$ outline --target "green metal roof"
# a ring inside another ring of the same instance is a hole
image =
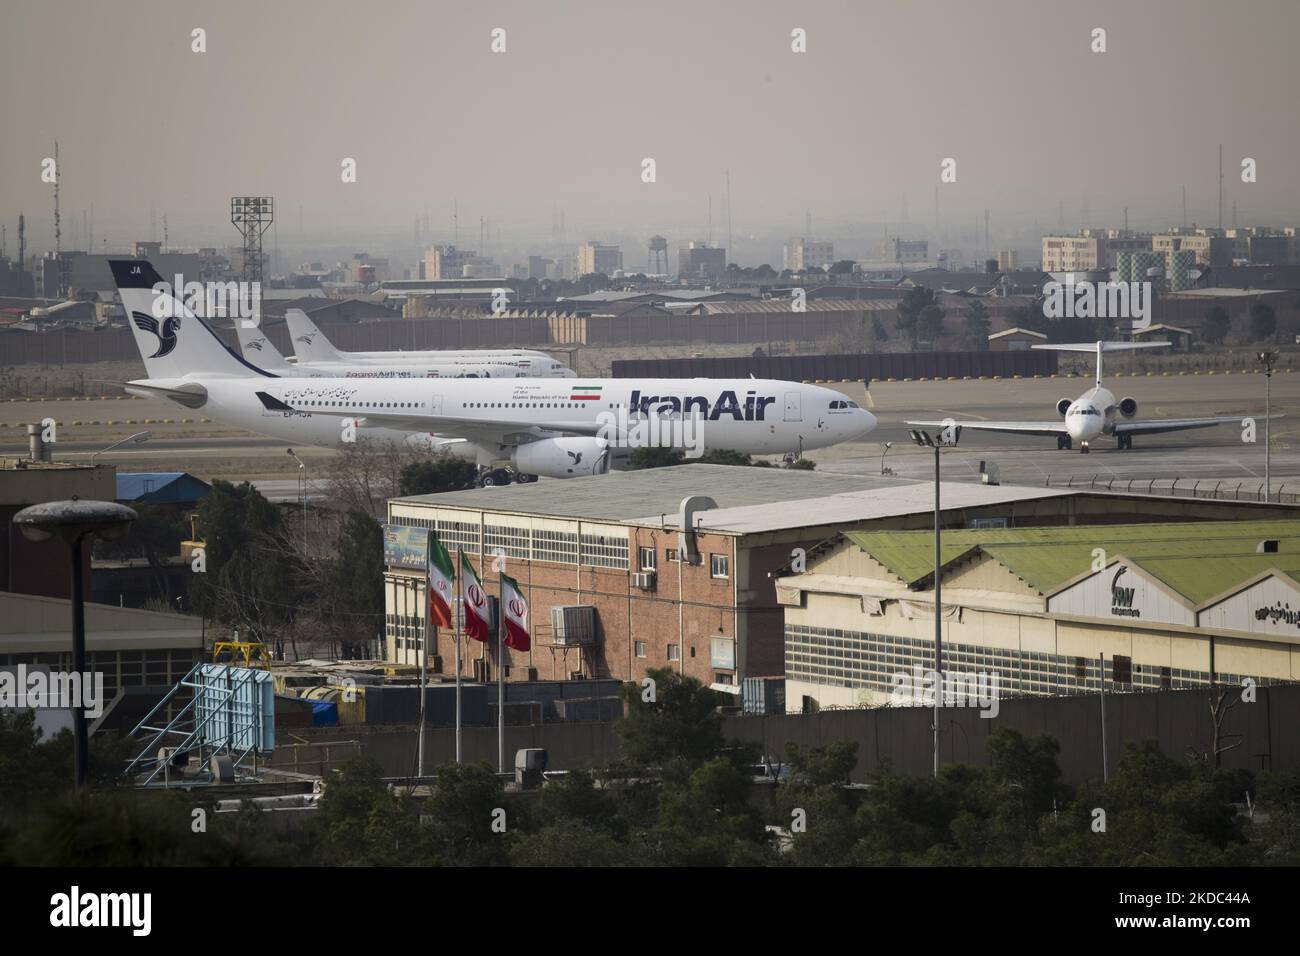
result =
[[[941,559],[946,566],[963,555],[977,551],[991,556],[1041,594],[1050,593],[1091,568],[1094,548],[1104,549],[1108,561],[1121,555],[1196,605],[1272,567],[1300,581],[1300,524],[1299,520],[1105,525],[1011,529],[966,529],[943,531]],[[847,532],[846,537],[910,586],[929,582],[934,564],[932,532],[926,531]],[[1262,554],[1256,550],[1263,539],[1278,539],[1279,553]]]

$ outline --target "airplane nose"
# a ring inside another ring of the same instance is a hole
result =
[[[874,430],[877,424],[877,419],[872,412],[863,409],[858,409],[859,414],[856,417],[856,422],[855,437],[864,435]]]

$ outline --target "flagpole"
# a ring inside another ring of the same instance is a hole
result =
[[[462,759],[461,742],[461,653],[459,620],[455,613],[455,609],[453,604],[453,617],[455,648],[455,690],[456,702],[455,725],[455,755],[456,763],[460,764]],[[456,598],[461,604],[463,614],[463,599]]]
[[[420,721],[418,735],[418,749],[417,776],[424,777],[426,707],[427,694],[426,677],[426,670],[430,632],[433,628],[432,623],[432,608],[430,602],[426,602],[426,623],[421,656],[420,677]],[[429,587],[428,578],[426,573],[426,588]]]
[[[498,728],[499,733],[498,748],[498,774],[504,774],[504,698],[503,621],[504,615],[503,600],[499,598],[498,605]],[[499,593],[504,599],[504,574],[500,571],[499,580]]]

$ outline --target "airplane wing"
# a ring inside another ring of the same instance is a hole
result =
[[[986,421],[946,420],[944,421],[906,421],[907,425],[934,428],[941,428],[951,425],[958,425],[964,430],[978,430],[1009,433],[1052,436],[1067,434],[1064,422],[1006,422]]]
[[[617,427],[594,422],[557,420],[531,423],[510,420],[470,419],[452,416],[381,410],[369,411],[352,416],[334,410],[329,413],[341,418],[354,417],[360,428],[381,427],[420,432],[495,444],[514,444],[558,435],[595,436],[613,437]],[[263,391],[257,391],[257,396],[265,408],[274,411],[299,411],[293,405]]]
[[[1245,419],[1252,418],[1257,422],[1264,420],[1265,416],[1239,415],[1188,419],[1168,419],[1133,422],[1117,422],[1114,428],[1115,434],[1153,434],[1209,427],[1224,424],[1233,424],[1240,425]],[[1272,420],[1282,417],[1279,413],[1267,417]]]

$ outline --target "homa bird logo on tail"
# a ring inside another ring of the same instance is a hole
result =
[[[161,358],[171,353],[177,345],[177,332],[180,326],[180,317],[172,316],[164,320],[160,328],[158,320],[152,316],[134,310],[132,317],[134,323],[139,330],[155,335],[159,341],[158,350],[149,358]]]
[[[258,351],[262,350],[266,340],[263,338],[259,338],[250,341],[247,343],[247,347]]]
[[[315,337],[315,333],[309,333],[296,337],[294,341],[303,343],[305,345],[311,345]]]

